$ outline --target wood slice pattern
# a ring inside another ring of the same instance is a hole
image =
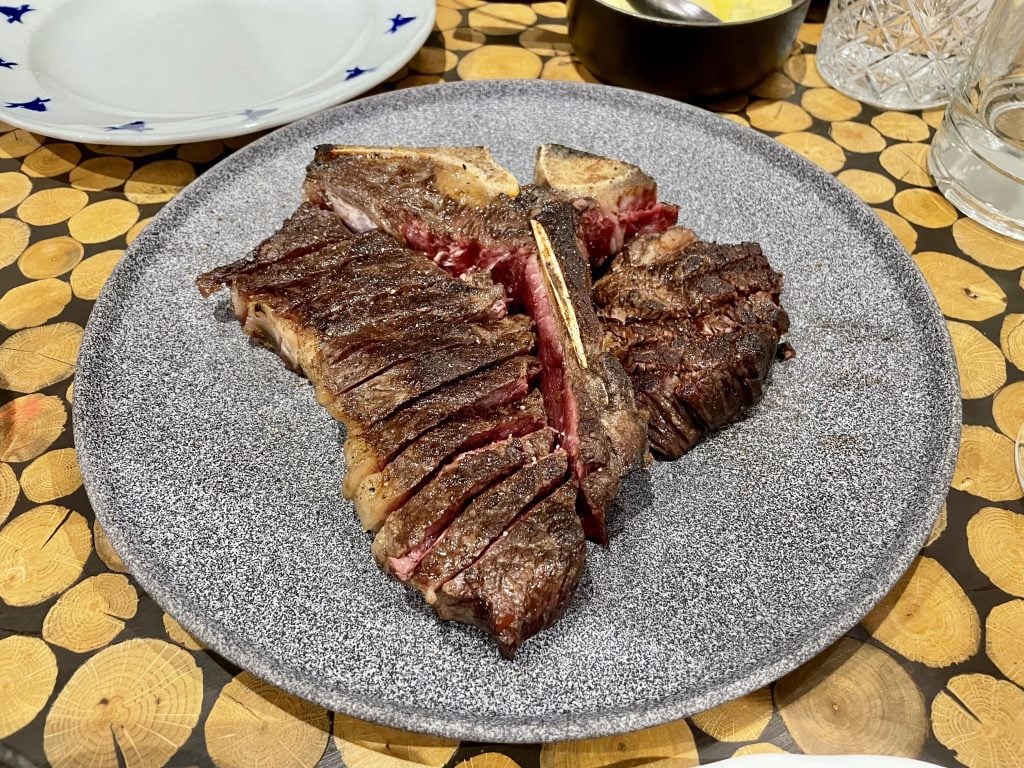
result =
[[[14,330],[41,325],[60,315],[71,299],[72,294],[69,284],[57,279],[45,279],[31,282],[11,289],[0,298],[0,324],[9,329]]]
[[[22,471],[21,480],[22,491],[29,500],[39,503],[52,501],[71,494],[82,485],[82,479],[78,467],[76,453],[72,447],[49,452],[36,459]]]
[[[0,531],[0,600],[11,606],[24,606],[38,604],[66,589],[78,579],[91,550],[91,540],[88,525],[83,517],[78,513],[56,505],[43,505],[28,511],[10,520]]]
[[[948,524],[948,508],[946,503],[943,503],[938,516],[926,542],[925,547],[930,546],[938,540],[946,529]]]
[[[203,673],[189,653],[166,642],[152,639],[132,639],[120,644],[106,648],[90,658],[77,670],[59,694],[46,717],[43,741],[47,759],[55,768],[162,768],[188,738],[199,718],[203,689]]]
[[[290,695],[246,673],[242,673],[227,684],[218,697],[204,724],[206,746],[211,759],[218,768],[260,768],[264,766],[293,766],[297,768],[313,768],[319,761],[328,743],[330,727],[327,712],[321,708]]]
[[[813,122],[811,116],[801,107],[786,101],[770,100],[760,100],[754,102],[747,107],[747,116],[752,127],[765,131],[778,132],[800,132],[810,128]]]
[[[108,250],[90,257],[81,262],[71,273],[70,282],[73,292],[80,298],[90,300],[96,299],[105,282],[123,255],[123,250]]]
[[[107,536],[100,525],[98,519],[93,522],[93,530],[94,544],[97,555],[107,568],[111,571],[118,573],[126,573],[127,569],[120,557],[114,549]]]
[[[31,230],[24,222],[11,218],[0,218],[0,268],[6,267],[17,260],[29,243]]]
[[[76,653],[83,653],[104,647],[116,638],[125,627],[125,621],[132,618],[136,613],[138,602],[137,592],[127,578],[118,574],[100,574],[84,580],[60,596],[45,617],[42,629],[43,638],[52,645],[60,646]]]
[[[819,135],[803,131],[799,131],[792,133],[785,133],[777,137],[779,142],[806,158],[828,172],[833,173],[838,172],[846,162],[846,155],[842,148],[828,139]]]
[[[31,179],[23,173],[15,172],[0,173],[0,214],[18,205],[30,194],[33,185]]]
[[[1015,382],[999,390],[993,399],[992,408],[993,418],[999,430],[1010,439],[1015,439],[1024,421],[1024,382]]]
[[[693,737],[685,721],[675,721],[658,726],[618,736],[586,740],[550,743],[543,745],[540,754],[540,768],[612,768],[620,765],[624,755],[628,755],[631,766],[643,766],[651,768],[682,768],[699,764]]]
[[[956,755],[957,760],[970,768],[1000,768],[1024,765],[1024,691],[1011,683],[980,674],[967,674],[950,678],[945,690],[938,694],[932,704],[932,721],[936,738]]]
[[[980,268],[967,261],[948,254],[928,251],[915,254],[914,260],[932,289],[944,315],[960,320],[979,321],[988,319],[1005,312],[1007,297],[999,285]]]
[[[1004,317],[1000,333],[1000,346],[1007,359],[1019,370],[1024,370],[1024,314],[1009,314]]]
[[[43,453],[57,438],[63,430],[67,420],[67,412],[59,397],[37,394],[29,394],[12,400],[0,408],[0,461],[19,463],[32,460]]]
[[[961,218],[953,226],[952,231],[956,244],[975,261],[982,265],[1001,270],[1014,270],[1024,268],[1024,244],[994,232],[968,218]]]
[[[1008,501],[1020,499],[1024,496],[1016,478],[1013,455],[1014,447],[1013,441],[988,427],[969,425],[962,429],[959,455],[952,482],[952,487],[991,501]]]
[[[717,740],[725,742],[752,741],[760,737],[770,721],[773,709],[771,694],[769,688],[762,688],[742,697],[701,713],[691,716],[690,720],[703,731]]]
[[[786,750],[771,743],[753,743],[755,744],[746,745],[738,749],[733,753],[732,757],[741,757],[749,755],[764,754],[787,754]]]
[[[948,326],[956,358],[960,381],[962,398],[967,399],[975,399],[990,396],[1006,382],[1007,374],[1005,359],[999,348],[973,326],[963,323],[950,321]]]
[[[917,231],[913,228],[907,220],[895,213],[884,209],[875,208],[874,211],[896,236],[907,251],[912,253],[916,248],[918,237]]]
[[[59,322],[53,324],[19,331],[7,338],[0,346],[0,387],[23,393],[33,392],[68,378],[73,372],[84,328],[73,322]]]
[[[10,636],[0,640],[0,739],[4,739],[28,725],[42,710],[53,691],[57,676],[57,660],[44,641],[36,638],[19,636]]]
[[[347,768],[410,768],[414,766],[424,766],[428,768],[440,768],[448,762],[458,749],[458,741],[420,734],[415,734],[374,724],[337,713],[334,717],[333,734],[335,744]]]
[[[496,752],[485,752],[473,756],[456,764],[456,768],[521,768],[519,764],[509,756]]]
[[[939,562],[929,557],[921,557],[871,613],[862,622],[874,638],[908,659],[934,667],[943,667],[967,660],[977,652],[981,637],[980,620],[977,611],[962,588]]]
[[[999,670],[1008,678],[1020,686],[1024,687],[1024,600],[1013,600],[994,607],[986,620],[986,653]]]
[[[22,169],[25,174],[32,177],[53,177],[68,173],[76,166],[81,159],[82,153],[78,146],[70,143],[49,143],[34,151],[25,157],[22,163]]]
[[[20,487],[14,470],[7,463],[0,463],[0,525],[2,525],[9,515],[15,504],[20,492]]]
[[[68,188],[52,188],[39,191],[26,198],[17,208],[18,217],[27,224],[34,226],[45,226],[57,224],[67,220],[80,211],[88,202],[88,195],[80,190]]]
[[[919,142],[926,141],[930,135],[929,125],[921,118],[910,113],[888,111],[877,115],[871,119],[871,125],[882,134],[887,137],[902,142]]]
[[[805,752],[815,754],[844,754],[871,753],[910,757],[919,754],[927,733],[927,721],[923,696],[908,673],[888,654],[870,645],[863,644],[849,638],[844,638],[814,660],[776,683],[775,696],[780,714],[795,742]]]
[[[195,170],[191,164],[181,160],[160,160],[148,164],[135,171],[126,182],[124,189],[127,200],[135,204],[166,203],[195,178]]]
[[[957,214],[954,208],[940,195],[936,192],[924,189],[907,189],[898,193],[894,199],[893,204],[897,212],[913,224],[930,229],[941,229],[951,225],[957,220]]]
[[[84,247],[72,238],[63,236],[38,241],[26,249],[18,259],[19,269],[25,277],[32,279],[54,278],[69,272],[83,259]]]
[[[893,178],[904,183],[921,187],[929,187],[934,186],[934,182],[929,173],[927,164],[928,148],[926,144],[912,143],[899,143],[887,147],[879,156],[879,163]]]
[[[858,116],[862,110],[862,105],[855,100],[831,88],[816,88],[805,91],[800,102],[804,109],[816,118],[827,121],[849,121]]]
[[[970,553],[977,566],[995,585],[1008,594],[1024,598],[1024,568],[1020,567],[1024,560],[1024,516],[1004,509],[988,507],[979,511],[967,524],[967,540]]]
[[[169,639],[188,650],[197,651],[203,650],[205,646],[184,629],[175,619],[168,614],[164,613],[162,621],[166,633]]]
[[[78,241],[84,243],[102,243],[124,234],[136,223],[140,215],[137,205],[126,200],[111,199],[101,201],[84,208],[70,218],[68,225],[69,233]]]
[[[101,191],[115,188],[123,184],[134,170],[134,163],[128,158],[102,156],[89,159],[83,162],[70,172],[69,179],[72,186],[84,191]]]

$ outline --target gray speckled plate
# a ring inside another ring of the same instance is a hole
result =
[[[683,716],[740,695],[785,673],[842,635],[885,594],[917,552],[946,493],[958,441],[960,409],[955,363],[946,329],[927,287],[902,247],[865,206],[833,179],[769,139],[690,106],[614,88],[543,82],[489,82],[410,89],[351,103],[287,127],[249,146],[207,173],[167,206],[131,247],[95,305],[79,359],[73,423],[86,486],[100,520],[131,571],[156,600],[213,649],[284,688],[335,709],[394,726],[469,739],[523,741],[586,737],[634,729]],[[583,582],[565,619],[527,644],[513,663],[500,659],[492,643],[475,630],[436,620],[419,598],[378,571],[351,507],[340,498],[342,431],[314,401],[310,387],[243,336],[223,297],[202,301],[192,283],[198,272],[240,257],[277,226],[298,202],[303,171],[316,143],[389,144],[485,144],[522,179],[530,176],[535,145],[552,140],[637,163],[658,178],[664,198],[682,204],[681,220],[705,237],[727,241],[757,239],[786,277],[784,300],[792,319],[796,360],[777,367],[765,400],[752,416],[682,458],[629,478],[611,515],[611,548],[591,548]]]

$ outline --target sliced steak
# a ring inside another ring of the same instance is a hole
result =
[[[361,518],[366,519],[382,520],[397,507],[405,503],[433,473],[455,455],[515,436],[522,436],[541,429],[547,423],[541,396],[535,391],[522,400],[477,414],[458,415],[430,430],[402,451],[380,471],[365,477],[351,498]]]
[[[574,507],[578,491],[573,480],[569,480],[551,495],[526,511],[471,565],[437,591],[434,608],[442,618],[453,619],[476,625],[494,636],[503,655],[511,657],[524,640],[554,622],[565,612],[582,570],[586,548],[583,531]]]
[[[604,515],[623,475],[637,465],[646,451],[645,432],[628,380],[617,360],[602,349],[602,333],[590,296],[589,268],[578,236],[582,226],[577,208],[563,195],[541,188],[523,188],[514,200],[505,193],[477,195],[472,203],[451,191],[454,177],[448,163],[429,152],[320,147],[307,173],[306,192],[310,201],[333,206],[351,227],[376,226],[402,239],[407,245],[423,251],[452,274],[464,276],[484,272],[503,285],[513,310],[523,310],[536,321],[542,369],[541,384],[550,425],[559,431],[584,495],[581,505],[588,536],[605,541]],[[543,227],[555,233],[550,239],[554,254],[542,260],[531,219],[538,218]],[[476,174],[466,171],[465,185],[473,186]]]
[[[563,450],[557,450],[525,466],[475,499],[451,523],[424,555],[410,579],[411,583],[425,592],[428,602],[435,602],[437,589],[474,562],[479,556],[510,524],[529,504],[545,496],[565,481],[568,470],[568,456]]]
[[[542,227],[546,238],[536,257],[524,263],[525,281],[529,288],[526,303],[537,327],[540,344],[538,350],[543,372],[541,384],[549,417],[563,436],[562,445],[568,454],[583,496],[583,526],[587,536],[605,542],[605,512],[616,494],[622,477],[638,466],[647,449],[644,422],[637,409],[631,384],[619,361],[602,347],[602,328],[590,296],[590,274],[578,236],[579,214],[571,204],[542,195],[529,209],[530,218]]]
[[[488,339],[483,339],[478,335],[468,334],[464,344],[449,347],[438,354],[426,355],[398,363],[378,375],[339,395],[334,399],[333,408],[345,416],[345,421],[366,424],[376,423],[384,419],[404,404],[464,376],[511,357],[530,353],[535,341],[529,322],[522,318],[506,318],[498,323]]]
[[[279,230],[265,240],[246,258],[208,272],[196,279],[202,296],[207,297],[224,285],[237,280],[240,276],[260,272],[269,264],[295,259],[321,249],[331,244],[352,238],[353,234],[340,218],[310,202],[303,202],[295,212],[284,222]]]
[[[404,448],[432,428],[455,415],[479,414],[518,400],[527,394],[539,369],[537,360],[531,356],[517,356],[437,390],[394,413],[382,422],[358,429],[350,429],[345,446],[346,472],[343,490],[347,498],[352,498],[362,482],[370,475],[381,470]],[[374,530],[380,522],[364,518],[363,525]]]
[[[657,201],[657,185],[654,179],[634,165],[556,144],[546,144],[537,149],[533,183],[552,190],[569,200],[581,211],[581,231],[591,266],[597,268],[619,250],[628,239],[639,233],[660,232],[675,224],[678,216],[678,207]]]
[[[472,498],[525,465],[549,453],[553,447],[555,436],[549,427],[524,437],[515,437],[461,454],[445,467],[406,503],[388,516],[374,539],[373,550],[376,559],[402,580],[406,580],[424,555],[437,538]]]
[[[702,437],[743,417],[762,398],[781,337],[789,328],[789,318],[780,303],[783,276],[773,270],[757,244],[723,245],[695,241],[688,230],[674,229],[664,234],[636,238],[613,262],[608,273],[594,287],[593,295],[605,330],[605,347],[615,354],[631,377],[638,404],[648,412],[648,437],[653,451],[663,458],[676,458],[692,448]]]

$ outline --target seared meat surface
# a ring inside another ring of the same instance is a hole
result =
[[[309,378],[319,402],[347,427],[345,491],[366,528],[377,532],[373,550],[384,568],[434,597],[434,591],[474,562],[515,524],[514,514],[478,528],[473,545],[457,549],[450,561],[433,546],[479,497],[493,498],[492,490],[553,454],[556,438],[536,384],[539,370],[533,321],[525,315],[507,316],[502,290],[483,271],[461,280],[380,230],[354,235],[330,212],[331,226],[317,224],[324,214],[305,204],[249,258],[202,275],[196,282],[205,295],[223,285],[230,288],[232,305],[245,331],[279,353],[289,366]],[[566,557],[520,582],[533,598],[506,605],[500,628],[476,617],[472,621],[500,638],[500,647],[507,653],[559,616],[578,576],[583,548],[575,558]],[[444,578],[412,579],[421,558],[430,553],[432,566]],[[306,225],[315,228],[307,238],[299,234]],[[559,479],[565,476],[564,452],[556,452],[563,461]]]
[[[605,516],[625,475],[643,462],[649,447],[661,457],[676,458],[710,432],[736,420],[760,399],[789,318],[778,302],[783,282],[755,244],[724,246],[698,241],[693,231],[674,226],[679,208],[658,201],[655,181],[636,166],[553,144],[538,149],[533,185],[522,186],[482,148],[318,147],[305,179],[305,202],[247,258],[209,271],[196,280],[203,297],[226,286],[242,328],[311,381],[317,401],[346,427],[344,493],[373,537],[372,553],[383,570],[421,593],[439,616],[476,625],[492,635],[506,657],[564,613],[585,565],[586,538],[606,542]]]
[[[394,150],[321,146],[307,172],[306,193],[309,202],[332,207],[352,228],[379,228],[424,253],[452,274],[465,277],[484,273],[503,286],[510,309],[527,313],[535,322],[542,373],[540,384],[550,424],[560,433],[560,444],[567,453],[579,486],[586,534],[600,542],[606,541],[604,517],[623,476],[637,466],[646,452],[645,430],[627,378],[618,361],[602,347],[602,332],[590,294],[590,271],[576,189],[565,192],[539,187],[520,188],[515,199],[491,186],[469,197],[452,192],[447,158],[420,149],[397,155]],[[620,184],[613,180],[601,193],[610,205],[654,193],[643,177]],[[470,168],[467,186],[475,186],[478,173]]]
[[[678,228],[665,233],[635,238],[613,261],[609,272],[594,287],[594,297],[604,326],[606,347],[617,356],[631,377],[638,403],[648,411],[648,436],[652,450],[662,457],[676,459],[695,445],[705,435],[738,420],[761,399],[781,337],[789,328],[789,317],[779,303],[783,276],[773,270],[757,244],[723,245],[696,241],[691,231]]]

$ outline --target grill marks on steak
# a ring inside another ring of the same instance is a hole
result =
[[[320,247],[306,241],[292,249],[291,225],[301,217],[319,217],[304,206],[249,259],[198,278],[203,292],[225,283],[232,291],[232,304],[246,331],[278,351],[288,364],[310,378],[319,401],[349,429],[344,449],[348,465],[344,490],[366,527],[377,532],[373,550],[383,568],[406,580],[446,530],[477,497],[494,498],[493,489],[517,476],[520,487],[533,476],[519,474],[551,456],[557,434],[548,426],[541,393],[531,388],[540,367],[531,353],[536,344],[530,318],[506,315],[501,291],[484,272],[460,280],[380,231],[334,239]],[[502,649],[514,648],[564,610],[538,597],[508,605],[502,628]],[[451,562],[438,564],[439,553],[431,561],[446,574],[429,582],[438,587],[473,563],[514,521],[516,509],[499,524],[496,510],[491,510],[490,526],[479,529],[474,547],[463,546]],[[578,562],[566,558],[550,567],[559,585],[575,581]],[[549,590],[548,599],[568,600],[569,592]],[[473,621],[495,635],[499,630],[482,618]],[[539,480],[531,498],[550,486]]]
[[[692,448],[703,436],[743,417],[762,397],[781,336],[789,329],[789,318],[779,302],[783,281],[756,244],[724,245],[697,241],[690,231],[679,229],[635,239],[614,261],[609,272],[594,286],[594,296],[605,330],[605,345],[621,360],[632,380],[638,403],[649,412],[648,437],[653,451],[666,458],[676,458]]]
[[[549,427],[524,437],[511,437],[502,442],[469,451],[457,456],[404,505],[390,514],[375,537],[372,550],[379,563],[386,565],[402,580],[406,580],[429,548],[448,525],[473,497],[528,463],[550,452],[556,435]]]
[[[623,475],[637,465],[646,450],[643,426],[627,378],[618,361],[601,347],[602,331],[591,300],[588,259],[578,235],[583,231],[580,214],[570,195],[536,187],[520,189],[517,199],[502,193],[477,196],[472,204],[446,190],[448,162],[424,150],[397,156],[389,150],[319,147],[307,174],[306,193],[309,201],[333,207],[352,227],[376,226],[422,251],[454,275],[488,274],[502,285],[513,309],[524,309],[536,322],[542,371],[541,385],[550,424],[558,430],[582,492],[581,510],[588,536],[605,541],[604,516]],[[615,206],[653,193],[653,183],[637,169],[624,183],[613,179],[598,191]],[[530,220],[534,218],[549,230],[554,255],[548,267],[543,264]],[[568,296],[559,296],[564,283]]]
[[[573,479],[569,479],[553,493],[515,518],[513,522],[480,556],[475,562],[435,591],[435,609],[441,617],[457,620],[483,627],[494,634],[503,655],[511,657],[523,640],[560,618],[578,582],[585,558],[585,538],[575,506],[578,489]]]
[[[511,523],[528,506],[547,495],[566,480],[568,469],[567,453],[559,449],[527,465],[474,499],[437,539],[422,557],[410,580],[425,593],[432,603],[436,598],[435,590],[474,562],[479,556]]]
[[[352,495],[352,500],[365,519],[382,520],[396,508],[407,501],[437,469],[457,454],[512,437],[525,435],[545,427],[546,418],[540,393],[534,391],[522,399],[480,414],[469,414],[454,420],[448,420],[429,430],[394,457],[383,469],[364,478]]]

